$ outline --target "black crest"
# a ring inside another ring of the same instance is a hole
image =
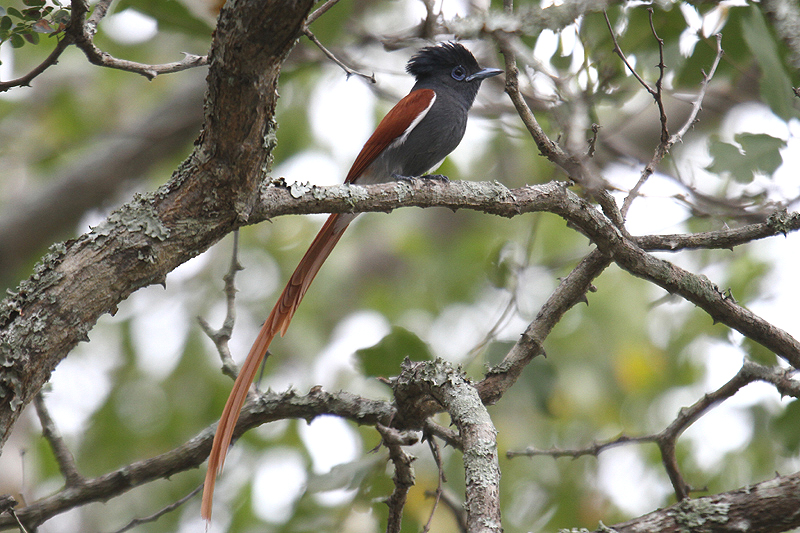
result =
[[[454,42],[445,42],[432,46],[426,47],[418,51],[409,61],[406,67],[406,71],[418,79],[448,69],[461,65],[470,73],[477,72],[480,68],[472,53],[461,44]]]

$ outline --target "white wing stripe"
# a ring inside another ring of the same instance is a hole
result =
[[[424,118],[432,107],[436,99],[436,93],[434,92],[433,96],[430,101],[430,102],[426,108],[420,112],[417,116],[403,133],[403,134],[395,139],[391,144],[391,146],[398,146],[404,143],[407,139],[410,134],[413,130]]]

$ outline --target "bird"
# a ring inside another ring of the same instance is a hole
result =
[[[442,176],[425,176],[429,172],[436,169],[461,141],[465,132],[468,114],[483,80],[501,74],[502,70],[494,68],[482,68],[469,50],[458,42],[449,41],[421,48],[407,63],[405,71],[416,79],[411,91],[389,111],[366,142],[346,176],[345,182],[363,185],[418,178],[447,179]],[[217,426],[208,463],[200,515],[210,522],[215,480],[222,468],[240,412],[252,382],[273,338],[279,333],[284,335],[295,312],[314,278],[348,226],[358,215],[353,213],[334,213],[328,218],[304,255],[263,325],[238,374]]]

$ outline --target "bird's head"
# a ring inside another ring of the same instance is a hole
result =
[[[426,47],[418,51],[409,61],[406,67],[406,71],[417,79],[417,87],[429,87],[433,88],[445,86],[453,89],[460,94],[467,98],[469,106],[474,99],[483,80],[502,73],[502,70],[493,68],[482,68],[469,50],[459,43],[455,42],[445,42],[432,46]]]

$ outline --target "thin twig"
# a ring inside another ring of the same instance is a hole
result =
[[[202,482],[200,485],[193,489],[190,493],[153,514],[146,517],[132,519],[127,525],[116,531],[113,533],[122,533],[130,530],[137,526],[147,523],[154,522],[164,515],[175,510],[195,496],[203,487]]]
[[[94,7],[92,15],[84,24],[84,19],[89,10],[85,0],[73,0],[71,6],[71,19],[64,31],[64,35],[58,42],[55,48],[45,60],[26,74],[16,79],[5,82],[0,82],[0,92],[4,92],[14,87],[23,86],[29,86],[32,80],[57,63],[60,56],[69,45],[75,45],[83,51],[89,61],[96,65],[140,74],[151,80],[161,74],[177,72],[209,64],[207,56],[199,56],[192,54],[184,53],[185,58],[181,61],[163,64],[150,65],[116,58],[98,48],[93,42],[99,21],[106,15],[112,0],[101,0]]]
[[[589,455],[597,457],[599,454],[608,449],[619,446],[632,443],[643,443],[656,442],[658,436],[652,435],[633,437],[625,435],[620,435],[618,437],[604,441],[597,441],[593,442],[588,446],[581,448],[566,448],[554,447],[547,449],[543,449],[532,447],[528,447],[519,451],[510,450],[506,452],[506,458],[512,458],[523,456],[527,457],[542,456],[549,456],[554,458],[569,457],[575,459],[580,457]]]
[[[640,76],[629,62],[623,51],[619,45],[607,14],[606,10],[603,10],[606,23],[610,33],[614,47],[614,51],[621,59],[625,65],[638,82],[645,88],[645,90],[655,98],[657,98],[658,93]]]
[[[685,482],[678,468],[676,453],[675,454],[677,440],[683,432],[709,410],[732,396],[746,385],[759,379],[755,376],[750,374],[746,363],[734,377],[717,390],[706,394],[699,400],[689,407],[680,409],[677,418],[657,435],[657,441],[662,457],[662,462],[667,472],[678,500],[686,499],[691,489]]]
[[[198,322],[204,332],[214,343],[222,362],[222,372],[235,380],[238,373],[238,368],[231,355],[228,343],[231,337],[236,318],[235,298],[237,291],[235,284],[236,273],[244,269],[238,261],[239,229],[233,231],[233,242],[230,266],[223,278],[224,282],[224,292],[226,296],[226,316],[221,327],[215,331],[203,317],[197,317]]]
[[[464,533],[468,533],[467,518],[464,508],[464,503],[458,496],[447,490],[443,490],[440,496],[441,501],[451,512],[456,520],[459,532]]]
[[[2,495],[0,498],[0,515],[7,513],[13,518],[21,533],[28,533],[28,531],[22,523],[15,511],[14,507],[18,505],[17,499],[10,495]]]
[[[16,514],[16,513],[13,509],[9,509],[8,512],[16,522],[17,526],[20,530],[20,533],[28,533],[28,531],[22,523]]]
[[[667,126],[667,118],[663,101],[663,80],[666,67],[664,61],[664,40],[659,37],[655,28],[653,17],[653,7],[648,7],[650,28],[653,34],[658,43],[659,53],[659,76],[656,82],[656,93],[654,97],[659,110],[661,126],[661,142],[666,143],[669,138],[669,134]]]
[[[432,435],[426,435],[424,440],[427,440],[438,471],[438,475],[437,488],[433,495],[434,497],[434,503],[431,509],[428,520],[423,528],[423,533],[428,533],[430,530],[431,524],[443,492],[443,485],[446,481],[440,450],[438,445]]]
[[[800,393],[800,382],[792,379],[794,370],[774,369],[746,360],[738,373],[730,380],[715,391],[706,394],[691,406],[680,409],[677,417],[659,433],[635,437],[624,435],[606,441],[594,442],[585,448],[565,449],[555,447],[548,449],[541,449],[530,447],[520,451],[508,451],[505,455],[509,458],[521,456],[531,457],[545,455],[555,458],[566,457],[576,458],[588,455],[597,456],[602,452],[613,447],[628,444],[656,443],[661,453],[662,461],[678,500],[686,499],[691,489],[684,479],[680,472],[676,455],[676,446],[678,438],[695,422],[712,408],[731,397],[747,384],[757,381],[772,383],[782,394],[797,397]]]
[[[631,190],[623,202],[621,210],[623,216],[626,216],[632,202],[638,195],[641,188],[647,180],[655,171],[656,167],[676,143],[682,142],[683,137],[695,123],[703,102],[707,89],[709,83],[715,73],[723,54],[723,50],[721,46],[721,34],[716,34],[717,44],[717,53],[708,74],[704,74],[698,95],[694,102],[689,116],[680,129],[665,142],[661,142],[656,149],[652,159],[645,167],[637,183]]]
[[[462,446],[460,436],[457,431],[440,425],[433,421],[433,420],[429,418],[424,421],[423,430],[426,435],[431,435],[439,438],[445,442],[445,444],[450,446],[455,449],[461,450]]]
[[[116,58],[98,48],[93,41],[99,21],[105,16],[111,2],[107,0],[101,2],[86,24],[83,23],[83,19],[88,12],[88,6],[85,0],[72,0],[73,18],[76,14],[81,20],[80,24],[70,24],[67,33],[72,35],[74,44],[83,51],[90,63],[101,66],[140,74],[151,80],[160,74],[172,73],[209,64],[206,56],[199,56],[192,54],[184,53],[185,58],[181,61],[163,64],[145,64]]]
[[[703,79],[700,85],[700,91],[697,97],[693,103],[692,110],[689,116],[682,127],[670,139],[670,146],[682,141],[683,137],[694,124],[702,107],[702,103],[704,98],[710,81],[713,77],[724,53],[721,44],[722,34],[718,33],[715,36],[717,44],[717,51],[713,62],[708,74],[703,71]]]
[[[41,74],[47,69],[57,63],[60,56],[63,52],[72,42],[71,38],[64,36],[58,42],[54,50],[48,56],[45,60],[26,74],[18,78],[4,82],[0,82],[0,93],[5,92],[15,87],[24,86],[29,86],[32,80]]]
[[[41,425],[43,435],[49,444],[55,457],[60,470],[65,479],[65,485],[68,487],[80,487],[85,483],[85,479],[79,474],[74,457],[58,431],[46,406],[41,392],[34,397],[35,409]]]
[[[328,0],[314,11],[306,18],[305,25],[306,29],[309,26],[338,2],[340,0]]]
[[[358,76],[374,84],[378,81],[375,78],[374,73],[369,75],[352,69],[346,65],[340,60],[320,42],[307,26],[303,28],[303,32],[325,55],[341,68],[345,71],[347,78],[353,75]]]

